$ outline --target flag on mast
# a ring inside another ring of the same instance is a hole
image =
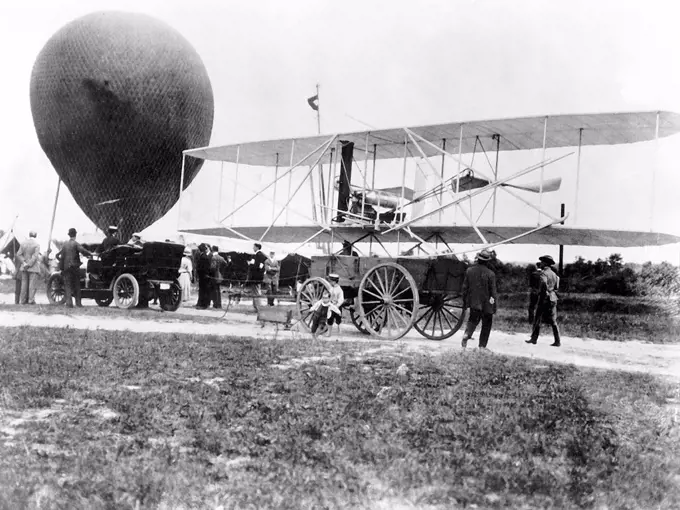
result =
[[[313,110],[317,111],[319,110],[318,101],[319,96],[317,94],[313,96],[308,98],[307,101],[309,105]]]

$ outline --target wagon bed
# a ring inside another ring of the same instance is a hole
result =
[[[451,336],[460,329],[465,316],[461,292],[462,284],[467,264],[453,256],[443,256],[432,258],[403,257],[391,258],[334,255],[313,257],[310,270],[310,278],[304,282],[297,298],[297,307],[303,326],[309,328],[311,323],[310,307],[320,299],[324,288],[331,289],[326,277],[332,273],[338,274],[352,322],[363,333],[386,339],[399,339],[413,327],[422,335],[432,340],[442,340]]]

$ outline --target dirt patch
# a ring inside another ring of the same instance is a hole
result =
[[[647,373],[680,379],[680,345],[660,345],[636,341],[622,342],[564,337],[560,348],[550,347],[548,337],[540,338],[537,346],[524,343],[528,335],[503,333],[493,330],[488,351],[506,355],[525,357],[560,363],[568,363],[585,367]],[[275,330],[273,326],[261,327],[255,316],[236,313],[214,312],[215,321],[211,323],[200,323],[187,320],[180,322],[164,322],[148,319],[118,317],[72,316],[57,314],[41,314],[23,310],[19,311],[0,311],[0,323],[5,327],[41,327],[95,330],[165,333],[241,337],[282,341],[308,338],[313,341],[310,334],[296,331]],[[397,342],[376,340],[361,334],[351,326],[343,325],[341,335],[317,340],[323,342],[364,342],[368,348],[364,353],[419,352],[426,354],[439,354],[444,352],[459,351],[461,332],[442,342],[424,340],[414,330]],[[467,353],[476,351],[474,338],[468,346]]]

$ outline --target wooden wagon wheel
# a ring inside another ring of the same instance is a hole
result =
[[[355,326],[362,334],[369,335],[370,333],[366,328],[363,323],[361,318],[361,314],[360,314],[358,305],[353,306],[349,307],[350,318],[352,322]]]
[[[331,288],[329,283],[325,279],[318,277],[313,277],[304,282],[297,296],[296,305],[302,327],[307,331],[311,331],[313,313],[310,310],[315,303],[321,299],[324,288],[330,292]]]
[[[419,305],[419,294],[414,280],[410,273],[401,265],[391,262],[386,262],[377,265],[369,270],[363,278],[360,284],[358,296],[358,307],[361,320],[365,328],[371,335],[392,340],[400,338],[410,330],[415,320]]]
[[[450,337],[458,331],[464,322],[465,312],[463,305],[462,297],[458,294],[439,292],[427,292],[420,295],[420,306],[417,318],[414,323],[414,328],[423,336],[429,339],[440,341]]]

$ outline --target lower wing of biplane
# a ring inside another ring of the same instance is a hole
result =
[[[576,147],[576,185],[578,193],[581,147],[585,145],[610,145],[648,141],[680,132],[680,115],[667,112],[626,113],[555,116],[458,123],[268,141],[186,150],[184,156],[236,164],[235,186],[238,187],[238,170],[240,165],[276,167],[273,179],[260,190],[250,190],[253,195],[238,206],[236,188],[231,212],[216,225],[203,228],[178,230],[191,233],[232,237],[267,243],[295,243],[349,241],[353,243],[371,240],[380,243],[409,242],[438,247],[443,244],[449,252],[451,244],[494,246],[500,244],[548,244],[617,247],[646,246],[680,242],[680,238],[668,234],[583,228],[562,225],[566,217],[555,217],[541,207],[542,194],[560,190],[561,178],[544,178],[544,171],[573,152],[545,158],[545,149]],[[538,219],[535,225],[499,226],[480,225],[480,217],[492,203],[494,219],[497,192],[506,193],[536,211]],[[257,227],[253,219],[246,225],[234,224],[234,215],[253,200],[265,200],[267,189],[276,188],[288,176],[289,195],[284,201],[272,199],[271,224]],[[499,151],[538,149],[543,148],[543,159],[539,162],[502,178],[498,172]],[[392,170],[381,175],[401,173],[401,186],[376,187],[376,161],[403,159],[403,172]],[[295,204],[311,205],[306,224],[281,224],[280,217]],[[405,181],[408,161],[415,161],[415,176],[422,175],[430,185],[427,189],[417,189]],[[463,155],[474,155],[477,150],[484,152],[489,168],[486,172],[463,162]],[[472,214],[472,201],[483,194],[489,197],[479,214]],[[518,183],[517,179],[531,173],[540,173],[539,179],[529,183]],[[312,195],[307,198],[299,195],[305,181],[309,183]],[[302,177],[300,185],[291,192],[292,173]],[[443,220],[446,210],[454,211],[454,221]],[[487,148],[496,152],[495,166],[486,153]],[[524,192],[538,195],[538,204],[533,203]],[[282,172],[278,162],[291,161],[290,166]],[[456,153],[447,148],[447,144],[458,148]]]

